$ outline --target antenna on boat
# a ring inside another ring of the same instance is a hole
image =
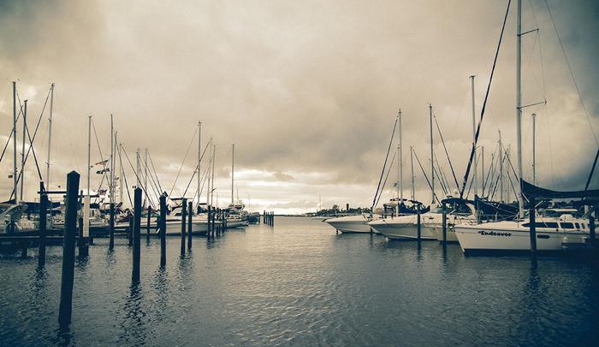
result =
[[[17,191],[18,187],[17,164],[17,126],[16,128],[17,122],[17,109],[16,102],[17,96],[16,81],[13,81],[13,140],[13,187],[15,202],[15,204],[18,203],[18,196]]]
[[[519,190],[517,195],[519,208],[519,218],[524,218],[524,203],[522,191],[522,177],[523,179],[522,161],[521,118],[522,110],[521,71],[521,56],[522,34],[522,0],[517,0],[517,50],[516,58],[517,62],[516,69],[516,109],[517,131],[517,159]]]
[[[20,172],[21,177],[20,180],[21,184],[20,197],[20,201],[23,201],[24,181],[24,176],[25,154],[25,149],[26,137],[27,129],[26,124],[27,110],[28,100],[24,100],[23,122],[23,140],[22,144],[21,163],[21,174]],[[16,199],[16,195],[15,193],[15,197]]]
[[[434,204],[436,200],[435,189],[435,184],[434,186],[435,181],[434,179],[435,175],[434,170],[434,164],[433,141],[432,120],[432,115],[433,113],[432,108],[432,104],[429,103],[429,117],[430,139],[430,149],[431,171],[431,184],[432,196],[432,200],[431,204]]]
[[[55,84],[53,83],[52,82],[51,87],[50,107],[49,124],[48,147],[47,153],[46,174],[46,189],[50,189],[50,165],[51,149],[52,127],[53,110],[54,94],[54,90]]]

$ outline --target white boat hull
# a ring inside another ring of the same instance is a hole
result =
[[[484,224],[477,225],[455,225],[455,234],[459,242],[463,252],[480,251],[527,251],[531,249],[530,238],[530,232],[527,230],[520,230],[513,228],[498,228],[490,229]],[[537,230],[536,246],[538,251],[560,251],[564,249],[564,244],[585,244],[588,237],[587,233],[576,231],[569,232],[563,231],[545,231]]]
[[[389,239],[398,240],[417,240],[418,236],[417,215],[410,215],[408,216],[402,216],[391,219],[389,218],[371,222],[369,224],[372,228],[385,236]],[[421,240],[436,240],[436,237],[429,225],[421,223],[421,227],[420,236]]]
[[[371,226],[367,223],[369,222],[369,218],[363,215],[358,215],[354,216],[348,216],[328,219],[324,221],[330,225],[337,230],[342,233],[369,233],[373,232]]]

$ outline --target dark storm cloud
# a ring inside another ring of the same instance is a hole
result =
[[[191,141],[198,121],[202,121],[202,143],[213,137],[217,150],[217,178],[230,176],[231,143],[236,143],[236,168],[262,171],[281,182],[296,183],[311,179],[316,188],[301,188],[313,197],[327,184],[361,184],[374,191],[398,109],[402,108],[404,144],[404,180],[408,181],[409,146],[414,146],[424,166],[428,166],[428,102],[432,103],[460,180],[464,172],[471,139],[470,88],[468,76],[476,74],[477,111],[481,106],[505,10],[506,2],[456,1],[212,1],[172,3],[139,1],[16,1],[0,2],[0,65],[3,75],[0,108],[2,130],[11,128],[11,80],[20,79],[19,91],[39,113],[50,82],[56,82],[54,161],[58,176],[72,169],[84,170],[87,138],[87,115],[92,114],[105,156],[109,149],[109,115],[113,112],[119,136],[130,155],[138,148],[149,148],[157,170],[172,183]],[[591,63],[599,52],[597,15],[599,6],[595,1],[582,0],[571,3],[548,1],[591,120],[585,116],[556,39],[543,1],[524,2],[525,30],[541,27],[541,42],[530,36],[525,38],[524,100],[532,103],[547,96],[547,109],[525,109],[526,120],[532,111],[539,113],[538,156],[542,183],[564,182],[589,170],[597,146],[588,128],[596,128],[598,72]],[[512,10],[480,140],[490,154],[500,129],[505,142],[515,144],[514,18]],[[183,173],[190,174],[197,145],[192,145]],[[426,184],[416,168],[418,189],[425,190]],[[443,162],[442,146],[436,145],[439,161]],[[560,136],[560,128],[572,131],[567,137]],[[540,48],[543,54],[543,69],[539,63]],[[530,161],[530,151],[525,151],[525,161]],[[523,143],[529,149],[529,137]]]

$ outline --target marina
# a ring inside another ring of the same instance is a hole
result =
[[[0,6],[0,64],[6,71],[0,85],[0,321],[0,346],[155,346],[596,346],[599,338],[599,242],[596,234],[599,203],[598,69],[588,63],[596,57],[599,3],[591,1],[508,0],[496,2],[383,1],[278,2],[210,1],[172,5],[159,2],[125,3],[108,0],[85,3],[9,1]]]
[[[3,292],[0,338],[4,345],[37,346],[112,345],[126,346],[195,345],[299,346],[314,345],[344,346],[353,345],[376,346],[479,346],[483,345],[504,346],[591,346],[599,338],[596,318],[599,313],[597,263],[585,258],[549,256],[533,261],[529,256],[464,256],[458,244],[442,246],[435,242],[407,242],[387,241],[383,236],[374,234],[337,234],[327,224],[304,217],[277,217],[276,226],[254,225],[213,238],[195,238],[192,251],[180,257],[177,238],[168,238],[166,267],[159,267],[160,249],[158,240],[142,241],[140,283],[131,284],[131,250],[125,238],[117,238],[114,250],[109,252],[107,238],[96,239],[89,250],[89,256],[76,258],[73,298],[73,322],[68,330],[61,331],[57,325],[62,253],[61,246],[48,247],[46,267],[38,268],[35,252],[23,259],[10,255],[0,256],[0,270]]]

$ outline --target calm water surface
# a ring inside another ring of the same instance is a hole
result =
[[[35,251],[26,259],[19,259],[18,254],[0,256],[0,346],[484,346],[593,346],[599,339],[599,269],[586,260],[544,256],[535,263],[528,257],[464,257],[457,245],[449,245],[445,250],[436,242],[389,242],[377,235],[337,235],[327,224],[306,218],[278,217],[274,228],[260,225],[229,232],[213,241],[195,238],[192,253],[181,258],[178,237],[168,238],[167,268],[159,268],[160,252],[158,238],[142,244],[142,279],[139,285],[131,285],[131,250],[124,239],[118,239],[114,252],[109,252],[106,239],[96,240],[88,258],[77,260],[72,323],[69,331],[59,331],[57,322],[60,291],[61,247],[50,247],[45,270],[38,269]]]

